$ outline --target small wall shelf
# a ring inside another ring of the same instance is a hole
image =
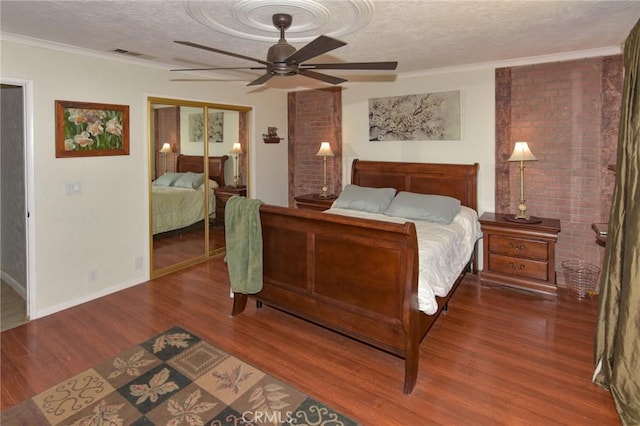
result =
[[[267,127],[268,130],[266,134],[263,133],[262,135],[264,143],[278,143],[284,138],[280,138],[277,133],[277,127]]]
[[[264,143],[278,143],[284,138],[275,137],[277,138],[270,137],[272,138],[263,138]]]

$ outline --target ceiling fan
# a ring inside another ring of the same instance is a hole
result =
[[[309,64],[305,62],[317,56],[346,45],[347,43],[327,36],[321,35],[298,50],[287,42],[285,38],[285,32],[292,22],[292,15],[282,13],[273,15],[272,20],[274,26],[280,30],[280,40],[268,49],[266,61],[202,45],[187,41],[174,41],[176,43],[238,58],[253,61],[263,66],[243,67],[222,67],[175,69],[171,71],[235,70],[265,70],[265,74],[248,84],[250,86],[262,84],[275,76],[285,77],[286,76],[301,75],[323,81],[332,84],[339,84],[348,80],[313,71],[326,69],[343,70],[395,70],[398,62],[373,62]]]

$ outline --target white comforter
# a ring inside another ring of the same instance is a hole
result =
[[[203,220],[205,212],[204,193],[203,187],[196,189],[172,187],[156,185],[152,185],[152,225],[153,235],[160,233],[183,228]],[[211,218],[215,217],[215,193],[211,189],[209,197],[209,212]]]
[[[418,292],[419,308],[422,312],[431,315],[437,311],[436,295],[442,297],[447,295],[470,258],[476,241],[482,236],[477,212],[469,208],[462,206],[461,211],[449,225],[445,225],[419,220],[413,221],[406,219],[359,211],[337,208],[331,208],[325,212],[330,213],[398,223],[414,222],[416,226],[419,254],[419,288]]]

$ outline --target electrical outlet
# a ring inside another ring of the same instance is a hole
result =
[[[141,256],[136,256],[134,262],[134,267],[137,271],[138,270],[143,268],[143,257]]]
[[[93,269],[89,271],[88,276],[88,281],[90,282],[94,282],[96,281],[98,277],[98,273],[97,269]]]

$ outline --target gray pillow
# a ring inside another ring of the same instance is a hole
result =
[[[351,184],[345,187],[334,203],[332,207],[362,211],[374,213],[383,213],[389,206],[396,192],[395,188],[375,188],[363,187]]]
[[[384,213],[385,215],[417,220],[424,220],[444,224],[449,224],[461,210],[461,205],[460,201],[454,198],[446,196],[426,194],[420,194],[400,191],[391,203],[389,207]]]
[[[174,182],[173,186],[176,187],[193,189],[197,189],[203,184],[204,180],[204,174],[200,173],[186,172]]]
[[[176,181],[184,174],[182,173],[169,172],[165,173],[156,179],[153,183],[153,185],[162,186],[173,186]]]

